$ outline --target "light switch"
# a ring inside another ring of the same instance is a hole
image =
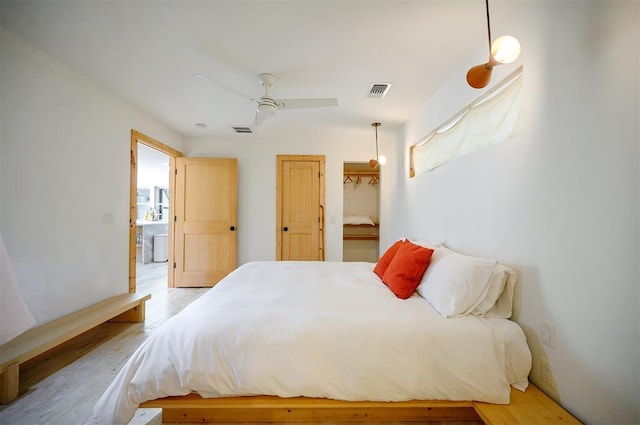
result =
[[[112,225],[113,223],[113,213],[111,212],[105,212],[103,215],[103,224],[106,225]]]

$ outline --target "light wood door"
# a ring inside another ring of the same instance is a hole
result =
[[[174,285],[178,287],[199,287],[212,286],[236,268],[237,258],[237,222],[237,160],[222,158],[176,158],[175,225],[175,252]]]
[[[276,260],[324,260],[324,156],[289,156],[279,155],[277,159],[277,247]]]

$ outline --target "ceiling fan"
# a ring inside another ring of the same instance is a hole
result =
[[[197,78],[209,80],[218,86],[226,89],[237,95],[241,96],[255,102],[257,106],[252,127],[257,127],[267,118],[275,115],[278,110],[300,109],[307,108],[330,107],[337,106],[337,98],[306,98],[284,99],[274,99],[269,94],[269,88],[275,83],[276,78],[273,74],[267,73],[260,73],[258,76],[259,83],[264,87],[264,94],[259,98],[250,98],[232,88],[227,86],[204,74],[199,73],[194,75]]]

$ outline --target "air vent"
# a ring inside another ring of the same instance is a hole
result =
[[[239,127],[233,126],[235,127],[232,127],[235,132],[241,134],[252,134],[253,132],[253,130],[249,127]]]
[[[390,83],[373,83],[370,87],[370,88],[367,94],[367,97],[372,98],[383,98],[387,93],[391,85]]]

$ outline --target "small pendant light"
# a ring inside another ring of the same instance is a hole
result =
[[[468,72],[466,77],[469,85],[474,88],[484,88],[490,82],[493,67],[498,65],[511,63],[517,59],[520,53],[521,47],[517,39],[509,35],[501,36],[492,43],[488,0],[485,0],[486,8],[487,24],[489,47],[489,60],[487,63],[474,66]]]

